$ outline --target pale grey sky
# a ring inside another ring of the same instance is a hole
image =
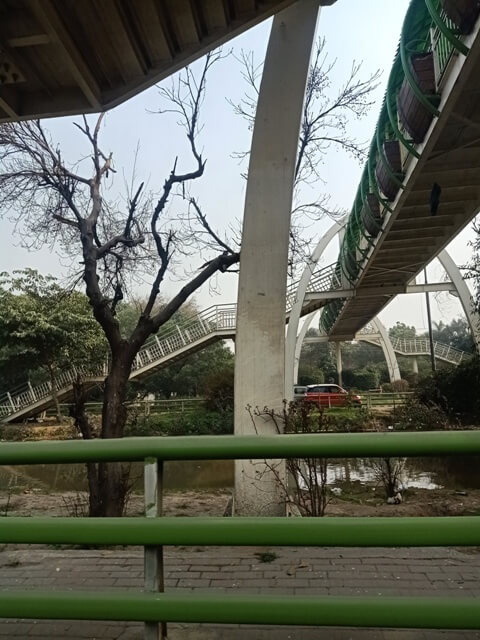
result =
[[[243,90],[239,65],[232,57],[214,68],[210,77],[203,115],[205,124],[202,134],[202,144],[207,162],[206,176],[191,188],[216,228],[227,228],[231,222],[242,217],[246,184],[240,175],[242,168],[231,155],[233,151],[247,149],[250,144],[250,134],[245,123],[234,114],[226,99],[239,100]],[[362,140],[370,140],[373,134],[408,0],[339,0],[333,7],[322,9],[317,35],[326,37],[326,48],[330,59],[336,59],[334,83],[347,77],[353,61],[363,61],[362,72],[366,77],[379,67],[383,72],[380,86],[376,92],[377,104],[364,120],[352,123],[351,131]],[[148,112],[159,107],[158,91],[153,88],[109,112],[102,136],[104,151],[112,151],[117,172],[130,176],[136,147],[141,145],[136,168],[138,180],[147,179],[152,189],[159,189],[177,154],[184,161],[185,143],[172,115],[158,116]],[[331,195],[332,203],[350,209],[362,167],[345,154],[332,150],[322,169],[323,183],[314,187]],[[0,271],[9,271],[28,266],[56,275],[64,275],[67,267],[61,264],[57,255],[46,250],[32,253],[20,248],[12,224],[5,220],[0,222],[3,250],[0,254]],[[398,320],[421,327],[425,327],[424,296],[401,296],[380,317],[389,327]],[[195,298],[201,307],[236,300],[236,275],[220,275],[213,283],[218,288],[215,294],[205,287]],[[253,50],[258,61],[263,60],[271,21],[267,21],[228,44],[238,53],[241,49]],[[81,155],[82,143],[70,119],[53,119],[46,124],[53,135],[70,151],[71,159]],[[457,299],[446,303],[444,295],[440,304],[432,301],[434,319],[448,320],[461,313]],[[466,261],[471,233],[468,228],[452,244],[452,254],[460,265]],[[330,223],[326,221],[311,230],[313,235],[320,236]],[[185,263],[185,269],[198,267],[197,255]],[[336,260],[336,246],[328,254],[325,264]],[[428,276],[432,281],[440,277],[439,269],[432,269]],[[170,283],[170,293],[178,287],[178,283]]]

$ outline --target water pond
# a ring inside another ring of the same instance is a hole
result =
[[[431,489],[444,488],[459,490],[476,489],[480,488],[480,457],[468,456],[444,458],[414,458],[407,460],[402,480],[404,487]],[[70,465],[48,465],[8,466],[0,467],[0,492],[16,492],[29,489],[35,489],[46,492],[54,492],[86,490],[86,479],[85,466],[81,464]],[[234,474],[232,461],[177,461],[165,463],[164,488],[174,490],[197,489],[220,489],[233,487]],[[330,461],[328,472],[328,482],[331,486],[348,482],[359,481],[366,485],[376,485],[375,472],[367,459],[339,459]],[[141,491],[143,483],[143,465],[135,462],[132,466],[132,475],[135,490]]]

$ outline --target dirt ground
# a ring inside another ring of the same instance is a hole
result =
[[[367,489],[345,497],[333,496],[327,507],[326,516],[379,516],[383,517],[400,516],[425,516],[480,515],[480,490],[457,493],[447,489],[429,490],[416,489],[405,491],[403,504],[395,505],[387,505],[380,490]],[[72,492],[54,493],[43,493],[34,489],[23,493],[7,495],[0,495],[0,516],[86,516],[88,512],[87,494]],[[231,496],[230,491],[224,490],[204,491],[169,491],[164,494],[164,514],[168,516],[224,516]],[[134,494],[130,497],[127,507],[127,515],[138,516],[143,514],[143,495]]]

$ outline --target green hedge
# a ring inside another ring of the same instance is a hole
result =
[[[154,414],[147,417],[139,417],[131,422],[127,425],[125,435],[130,436],[186,435],[214,435],[229,434],[233,433],[233,413],[229,411],[219,412],[209,411],[205,409],[200,409],[183,413],[161,414]]]

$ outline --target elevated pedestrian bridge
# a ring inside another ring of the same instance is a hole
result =
[[[414,357],[421,356],[430,356],[431,352],[429,339],[425,338],[404,339],[402,338],[390,338],[392,347],[396,354],[404,356],[410,356]],[[459,350],[452,346],[434,340],[434,354],[436,359],[458,366],[464,360],[472,356],[470,353]],[[370,335],[361,331],[356,338],[381,347],[380,337]]]
[[[435,0],[413,0],[408,8],[398,49],[389,78],[385,97],[366,163],[347,224],[336,267],[338,276],[346,281],[348,287],[355,289],[355,296],[330,302],[322,312],[321,325],[332,340],[349,340],[393,299],[395,288],[408,286],[422,270],[476,215],[480,206],[480,60],[479,15],[477,2],[455,3],[459,6],[453,10],[454,3]]]
[[[194,315],[152,337],[139,351],[132,368],[131,379],[149,376],[153,371],[199,350],[218,340],[235,338],[237,304],[226,304],[213,306]],[[22,420],[38,413],[51,406],[54,401],[51,382],[46,382],[34,386],[28,383],[0,396],[0,420],[5,422]],[[329,296],[340,290],[342,285],[335,272],[335,264],[314,270],[302,310],[302,315],[306,315],[320,308],[329,301]],[[103,383],[108,371],[108,361],[101,366],[94,369],[76,367],[63,371],[56,377],[55,392],[59,401],[72,395],[74,381],[80,378],[85,385],[92,386]],[[290,311],[295,301],[298,283],[294,282],[288,286],[286,297],[286,321],[288,321]]]
[[[213,306],[176,325],[172,328],[149,340],[139,352],[133,365],[130,379],[137,379],[148,376],[160,368],[185,357],[219,340],[235,338],[236,326],[236,304],[226,304]],[[39,413],[52,405],[54,401],[51,383],[45,382],[38,385],[27,384],[9,392],[0,397],[0,420],[4,422],[14,422]],[[73,368],[62,372],[56,379],[56,396],[60,401],[72,395],[73,383],[80,377],[84,384],[91,387],[103,383],[108,371],[108,362],[96,370],[89,370],[85,368]],[[412,340],[396,339],[391,340],[394,352],[406,356],[430,355],[430,345],[427,339],[417,338]],[[435,355],[438,359],[456,365],[470,355],[451,346],[435,342]],[[369,325],[356,335],[356,339],[368,342],[381,348],[381,338]],[[318,341],[318,338],[306,338],[305,343]]]

